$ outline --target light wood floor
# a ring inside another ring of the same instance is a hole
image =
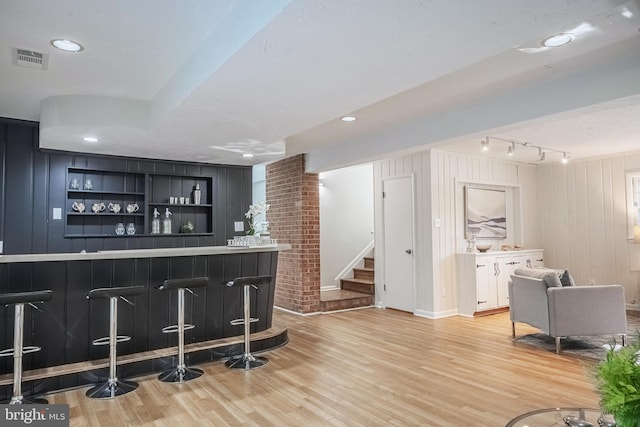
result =
[[[472,319],[457,316],[438,320],[419,318],[397,311],[371,308],[353,311],[303,317],[275,310],[274,318],[288,325],[290,341],[286,346],[266,353],[271,362],[260,369],[246,372],[228,370],[221,361],[203,366],[205,376],[184,384],[159,383],[153,375],[138,379],[140,387],[132,393],[109,400],[93,400],[85,397],[86,388],[48,395],[50,403],[66,403],[70,405],[71,426],[378,426],[503,426],[518,414],[540,408],[568,406],[598,407],[598,397],[589,377],[592,362],[511,343],[508,313]],[[523,325],[518,327],[518,334],[536,330]]]

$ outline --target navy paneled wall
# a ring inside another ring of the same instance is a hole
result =
[[[227,239],[234,236],[234,221],[243,221],[245,213],[251,203],[251,167],[202,164],[104,156],[39,150],[38,145],[38,123],[0,120],[0,238],[3,242],[3,254],[70,252],[124,249],[225,245]],[[70,166],[85,168],[155,174],[168,174],[211,177],[213,186],[213,235],[201,236],[176,235],[111,238],[65,238],[66,170]],[[63,213],[62,219],[53,220],[53,208],[61,208]]]

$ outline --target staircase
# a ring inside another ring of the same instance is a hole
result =
[[[341,279],[341,289],[321,291],[321,308],[322,312],[326,312],[372,306],[374,305],[375,284],[374,279],[374,258],[364,257],[364,267],[353,269],[354,277],[347,279]]]

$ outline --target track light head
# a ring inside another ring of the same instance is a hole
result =
[[[485,152],[489,150],[489,144],[491,139],[507,143],[509,144],[507,148],[507,155],[512,158],[515,154],[516,149],[518,145],[522,147],[538,150],[538,161],[543,163],[546,159],[546,154],[550,153],[555,160],[555,154],[562,154],[561,160],[563,164],[567,163],[570,157],[567,152],[561,151],[554,148],[545,147],[533,144],[532,142],[526,141],[520,141],[512,139],[504,139],[499,137],[487,136],[482,140],[480,141],[482,149]],[[525,153],[529,153],[529,150],[524,150]]]
[[[484,139],[486,140],[481,141],[482,152],[483,151],[488,151],[489,147],[489,142],[488,137]]]

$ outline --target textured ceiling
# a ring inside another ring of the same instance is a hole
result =
[[[222,0],[191,0],[187,2],[67,0],[5,0],[0,7],[0,117],[40,121],[40,147],[76,151],[229,164],[256,164],[298,153],[308,153],[310,170],[324,170],[384,157],[396,152],[440,146],[457,151],[476,150],[485,135],[513,139],[572,153],[573,159],[632,150],[640,135],[638,110],[640,103],[640,13],[638,1],[578,0],[572,2],[512,0],[441,0],[429,1],[407,0],[270,0],[266,2]],[[11,62],[11,47],[32,50],[50,55],[47,71],[16,66]],[[550,49],[540,48],[545,36],[571,30],[577,38],[567,46]],[[83,43],[85,51],[71,55],[50,47],[49,40],[60,36]],[[347,124],[337,119],[344,114],[356,114],[360,120]],[[101,140],[88,146],[80,138],[91,133]],[[245,152],[256,155],[250,159],[241,157]]]

